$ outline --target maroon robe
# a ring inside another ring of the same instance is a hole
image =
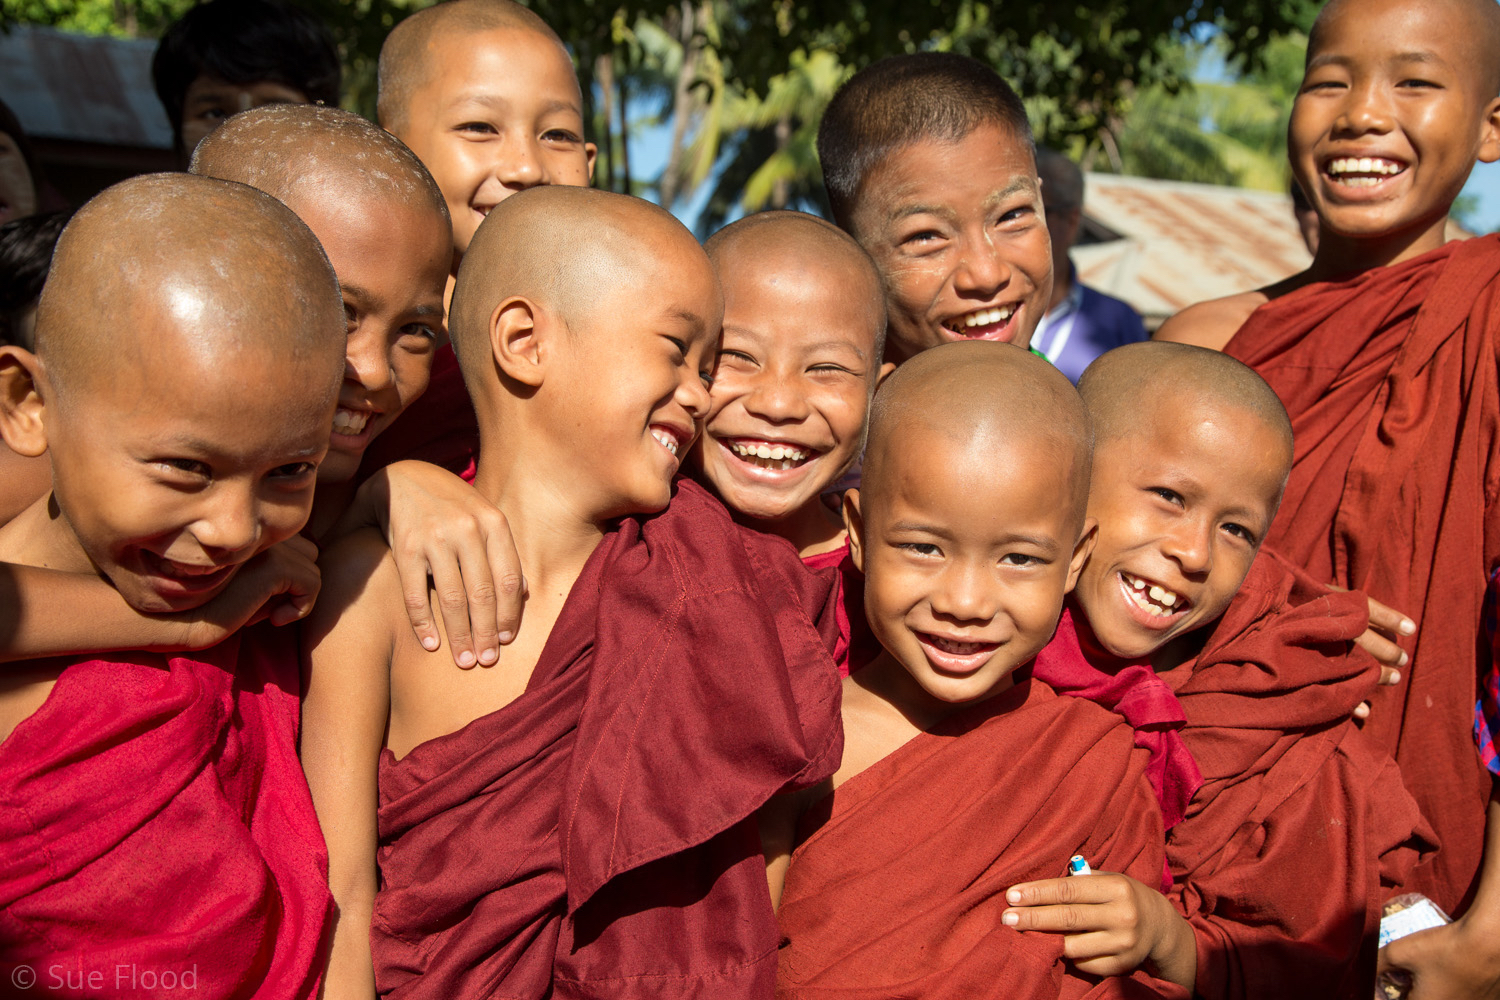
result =
[[[156,996],[282,1000],[316,997],[325,959],[324,936],[332,913],[324,842],[297,755],[300,685],[295,634],[261,626],[204,652],[175,656],[138,653],[75,661],[64,670],[41,708],[20,723],[0,747],[0,989],[28,984],[11,978],[13,966],[28,964],[37,975],[26,996],[100,998]]]
[[[1020,932],[1001,923],[1006,889],[1019,882],[1060,877],[1073,854],[1082,854],[1101,870],[1123,872],[1152,885],[1163,869],[1160,809],[1145,775],[1150,753],[1134,746],[1131,731],[1116,715],[1084,699],[1059,697],[1042,682],[1022,676],[1014,686],[911,740],[816,803],[802,822],[801,842],[792,855],[778,917],[784,939],[776,992],[782,998],[970,1000],[980,997],[1185,997],[1185,991],[1141,973],[1101,980],[1077,972],[1064,960],[1062,935]]]
[[[399,762],[387,751],[380,762],[379,861],[383,885],[376,901],[372,940],[378,991],[398,998],[685,997],[767,997],[774,981],[777,936],[754,813],[772,794],[821,782],[835,770],[842,754],[832,575],[808,573],[787,541],[736,526],[721,505],[695,484],[680,479],[669,510],[652,518],[626,519],[602,541],[575,584],[522,697],[456,732],[421,744]]]
[[[1175,881],[1173,898],[1193,927],[1198,948],[1197,993],[1206,1000],[1258,1000],[1263,997],[1366,1000],[1373,995],[1375,950],[1382,904],[1408,879],[1419,859],[1432,851],[1432,834],[1393,761],[1355,726],[1351,713],[1373,690],[1379,666],[1352,643],[1366,627],[1367,599],[1359,593],[1324,592],[1263,550],[1228,610],[1213,628],[1197,658],[1161,675],[1175,690],[1188,718],[1184,736],[1205,778],[1185,817],[1168,835],[1167,858]]]
[[[1379,693],[1365,731],[1395,758],[1442,842],[1441,853],[1411,884],[1454,914],[1468,903],[1480,864],[1491,783],[1471,736],[1479,678],[1489,666],[1489,655],[1479,642],[1482,598],[1488,573],[1500,560],[1500,381],[1497,377],[1497,330],[1500,326],[1500,235],[1455,242],[1402,264],[1367,271],[1345,281],[1311,285],[1260,307],[1227,345],[1225,352],[1255,367],[1288,406],[1295,434],[1295,459],[1285,498],[1266,543],[1323,581],[1362,591],[1408,614],[1418,625],[1416,638],[1402,643],[1413,655],[1399,685]]]

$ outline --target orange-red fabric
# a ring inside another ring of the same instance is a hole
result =
[[[14,985],[31,990],[16,995],[79,998],[162,996],[280,1000],[315,997],[322,971],[324,935],[333,905],[326,883],[327,853],[296,752],[300,689],[298,652],[292,631],[261,628],[239,635],[211,650],[186,656],[123,654],[73,662],[63,671],[45,703],[0,745],[0,969],[6,974],[0,993]],[[31,985],[11,977],[19,964],[35,971]]]
[[[503,709],[420,746],[398,761],[387,751],[380,764],[379,861],[383,884],[376,901],[372,940],[379,992],[396,998],[458,997],[765,998],[775,983],[776,930],[754,814],[773,794],[824,780],[842,755],[832,573],[809,573],[786,541],[739,527],[697,484],[681,480],[668,511],[648,519],[626,519],[600,544],[573,588],[523,696]]]
[[[1132,664],[1108,673],[1090,664],[1082,649],[1070,607],[1063,612],[1053,639],[1038,655],[1033,666],[1033,675],[1061,694],[1085,698],[1121,716],[1133,728],[1135,744],[1151,753],[1146,773],[1158,800],[1165,829],[1170,829],[1186,815],[1188,804],[1204,780],[1181,734],[1187,716],[1170,687],[1145,664]],[[1172,883],[1168,875],[1162,891]]]
[[[429,385],[424,393],[410,404],[366,449],[355,482],[362,483],[380,469],[397,461],[412,459],[424,461],[440,466],[470,482],[474,478],[479,445],[478,421],[451,345],[444,345],[435,352]]]
[[[1199,657],[1160,676],[1174,688],[1188,718],[1184,736],[1205,778],[1184,819],[1168,833],[1167,856],[1174,879],[1173,898],[1192,925],[1198,947],[1198,994],[1206,1000],[1247,1000],[1272,996],[1294,1000],[1365,999],[1372,995],[1380,908],[1432,849],[1432,835],[1392,760],[1353,725],[1352,712],[1373,690],[1379,666],[1351,644],[1366,626],[1367,604],[1362,594],[1323,591],[1262,550],[1234,601],[1210,634]]]
[[[1015,687],[918,736],[814,805],[803,824],[802,840],[792,857],[778,916],[783,938],[776,994],[783,998],[833,997],[868,1000],[902,997],[962,1000],[988,996],[1038,998],[1187,996],[1184,991],[1141,974],[1100,980],[1074,972],[1063,958],[1061,935],[1019,932],[1000,923],[1008,887],[1022,881],[1061,876],[1073,854],[1082,854],[1099,870],[1123,872],[1154,885],[1163,866],[1160,810],[1144,774],[1150,753],[1134,746],[1130,729],[1111,712],[1083,699],[1059,697],[1042,682],[1022,677]]]
[[[1495,516],[1500,484],[1500,401],[1496,341],[1500,318],[1500,235],[1452,243],[1401,265],[1371,270],[1344,282],[1314,284],[1257,309],[1225,351],[1255,368],[1273,386],[1291,414],[1296,440],[1292,478],[1267,543],[1323,581],[1362,591],[1410,615],[1419,627],[1401,683],[1378,694],[1365,732],[1394,756],[1442,843],[1441,853],[1411,883],[1453,914],[1466,905],[1482,858],[1485,814],[1491,783],[1474,746],[1471,726],[1480,675],[1488,668],[1488,655],[1479,642],[1482,598],[1488,571],[1500,561],[1500,517]]]

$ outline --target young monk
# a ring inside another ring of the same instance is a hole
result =
[[[1019,879],[1062,872],[1073,853],[1153,881],[1161,872],[1161,820],[1144,772],[1147,758],[1115,715],[1085,700],[1058,697],[1026,669],[1054,631],[1063,602],[1092,546],[1093,523],[1085,517],[1091,437],[1087,417],[1072,385],[1048,363],[1005,344],[939,346],[903,364],[875,397],[863,485],[845,496],[844,507],[853,556],[866,577],[865,612],[885,652],[844,681],[845,754],[835,776],[804,793],[779,797],[762,815],[762,836],[782,933],[778,996],[973,997],[1002,984],[1007,996],[1179,996],[1180,990],[1139,973],[1102,983],[1065,965],[1060,937],[1019,934],[1001,923],[1005,889]]]
[[[818,150],[833,216],[872,256],[886,284],[889,324],[888,359],[899,364],[934,345],[968,339],[1000,340],[1026,347],[1049,302],[1052,284],[1051,248],[1041,200],[1031,129],[1019,97],[993,70],[977,61],[950,53],[922,53],[884,59],[854,75],[834,96],[819,127]]]
[[[80,210],[59,242],[38,312],[35,355],[10,346],[0,351],[0,431],[10,447],[51,457],[53,489],[0,531],[0,561],[101,576],[141,612],[183,612],[213,600],[257,557],[300,561],[313,576],[311,544],[292,539],[310,513],[316,470],[327,448],[342,366],[343,324],[336,278],[312,233],[280,202],[242,185],[186,175],[156,175],[117,184]],[[323,842],[296,756],[298,704],[295,657],[259,655],[233,639],[193,658],[134,653],[35,660],[4,676],[0,692],[0,959],[32,977],[9,982],[59,997],[167,996],[179,989],[210,997],[312,998],[317,993],[326,920],[330,914]]]
[[[1260,549],[1277,509],[1293,453],[1290,422],[1271,389],[1247,367],[1218,353],[1183,345],[1144,343],[1120,348],[1096,360],[1079,383],[1097,434],[1089,512],[1098,522],[1097,541],[1078,581],[1057,640],[1037,659],[1036,675],[1043,680],[1078,663],[1112,675],[1149,668],[1172,687],[1187,717],[1183,735],[1206,780],[1166,842],[1175,906],[1186,919],[1150,946],[1132,927],[1146,893],[1118,874],[1014,886],[1007,921],[1028,930],[1067,931],[1067,953],[1108,972],[1133,968],[1145,957],[1204,999],[1371,997],[1380,910],[1430,844],[1430,834],[1390,757],[1370,744],[1350,716],[1374,688],[1377,664],[1352,646],[1367,624],[1363,595],[1326,591]]]
[[[1291,413],[1297,445],[1285,501],[1289,515],[1275,524],[1267,543],[1322,581],[1364,591],[1412,616],[1416,636],[1404,642],[1413,662],[1402,683],[1377,700],[1367,731],[1395,757],[1442,843],[1441,853],[1412,883],[1456,916],[1468,910],[1474,917],[1397,945],[1392,955],[1417,971],[1417,996],[1500,996],[1500,827],[1500,809],[1469,735],[1480,671],[1487,660],[1478,649],[1484,581],[1500,561],[1496,443],[1500,436],[1500,395],[1496,379],[1497,300],[1500,296],[1500,237],[1443,244],[1448,212],[1476,160],[1500,160],[1500,8],[1487,0],[1336,0],[1322,10],[1311,34],[1305,80],[1293,108],[1288,140],[1294,174],[1320,216],[1319,247],[1311,268],[1282,285],[1189,310],[1163,328],[1163,337],[1224,348],[1265,376]]]
[[[879,380],[895,366],[881,363],[885,326],[882,283],[867,254],[847,234],[821,219],[797,212],[765,212],[734,222],[711,237],[705,247],[719,274],[725,297],[725,319],[704,433],[688,459],[695,476],[717,494],[740,524],[788,539],[811,569],[839,568],[843,592],[839,602],[841,641],[835,657],[843,672],[870,659],[879,648],[862,622],[862,583],[849,558],[843,522],[821,496],[854,464],[862,450],[869,404]]]
[[[640,200],[555,185],[524,193],[495,208],[469,245],[455,293],[449,328],[480,417],[483,450],[475,483],[513,525],[532,590],[519,636],[489,671],[444,670],[391,616],[403,598],[384,541],[375,533],[355,534],[326,554],[329,582],[307,634],[304,763],[331,847],[330,881],[339,909],[328,982],[329,997],[607,994],[613,997],[764,996],[773,985],[776,932],[752,815],[773,793],[826,778],[840,754],[830,578],[809,575],[786,542],[738,527],[699,487],[672,479],[705,414],[723,303],[711,264],[689,233],[666,213]]]
[[[380,124],[407,144],[431,171],[447,202],[453,223],[453,274],[479,223],[497,205],[514,193],[537,185],[589,185],[597,148],[584,140],[583,98],[570,56],[553,30],[533,12],[511,0],[451,0],[412,14],[394,27],[381,49],[378,71],[378,112]],[[479,435],[452,350],[443,348],[434,361],[432,392],[368,457],[362,476],[400,458],[420,458],[471,478]]]

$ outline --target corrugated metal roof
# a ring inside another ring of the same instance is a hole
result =
[[[154,91],[149,69],[156,42],[77,35],[37,26],[16,26],[8,33],[0,33],[0,98],[13,109],[29,135],[73,141],[142,148],[169,149],[172,142],[171,129]]]
[[[1105,174],[1087,173],[1083,214],[1094,231],[1101,227],[1119,235],[1121,239],[1075,246],[1071,254],[1081,282],[1129,302],[1153,328],[1188,305],[1265,286],[1306,268],[1311,261],[1295,221],[1289,194]],[[1450,239],[1469,235],[1450,222]]]

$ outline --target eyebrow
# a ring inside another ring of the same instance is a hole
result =
[[[860,361],[867,360],[867,353],[851,342],[840,340],[829,340],[806,346],[805,350],[810,353],[825,350],[847,350],[853,352]],[[754,329],[736,324],[725,323],[723,329],[726,334],[731,332],[754,342],[759,345],[775,341],[775,337],[766,335]]]
[[[1012,178],[1005,187],[991,194],[985,201],[987,208],[1022,191],[1031,191],[1036,189],[1031,179],[1022,174]],[[946,207],[923,204],[914,204],[901,207],[891,213],[889,221],[894,222],[914,215],[931,214],[950,219],[954,213]]]
[[[955,540],[953,533],[945,528],[911,521],[897,521],[889,527],[892,532],[903,533],[925,534],[950,541]],[[1007,533],[994,540],[1002,545],[1021,543],[1028,544],[1049,553],[1056,551],[1059,547],[1056,540],[1041,536],[1030,535],[1023,533]]]
[[[423,317],[436,315],[441,316],[444,311],[440,303],[420,303],[410,310],[410,314]],[[369,290],[347,282],[341,282],[341,290],[355,297],[370,300],[379,300],[379,297]]]
[[[457,96],[451,103],[450,107],[458,107],[467,103],[482,105],[496,110],[507,111],[511,110],[511,102],[499,96],[481,91],[471,91]],[[563,111],[581,115],[582,111],[578,104],[565,100],[555,99],[546,103],[541,110],[543,115]]]

